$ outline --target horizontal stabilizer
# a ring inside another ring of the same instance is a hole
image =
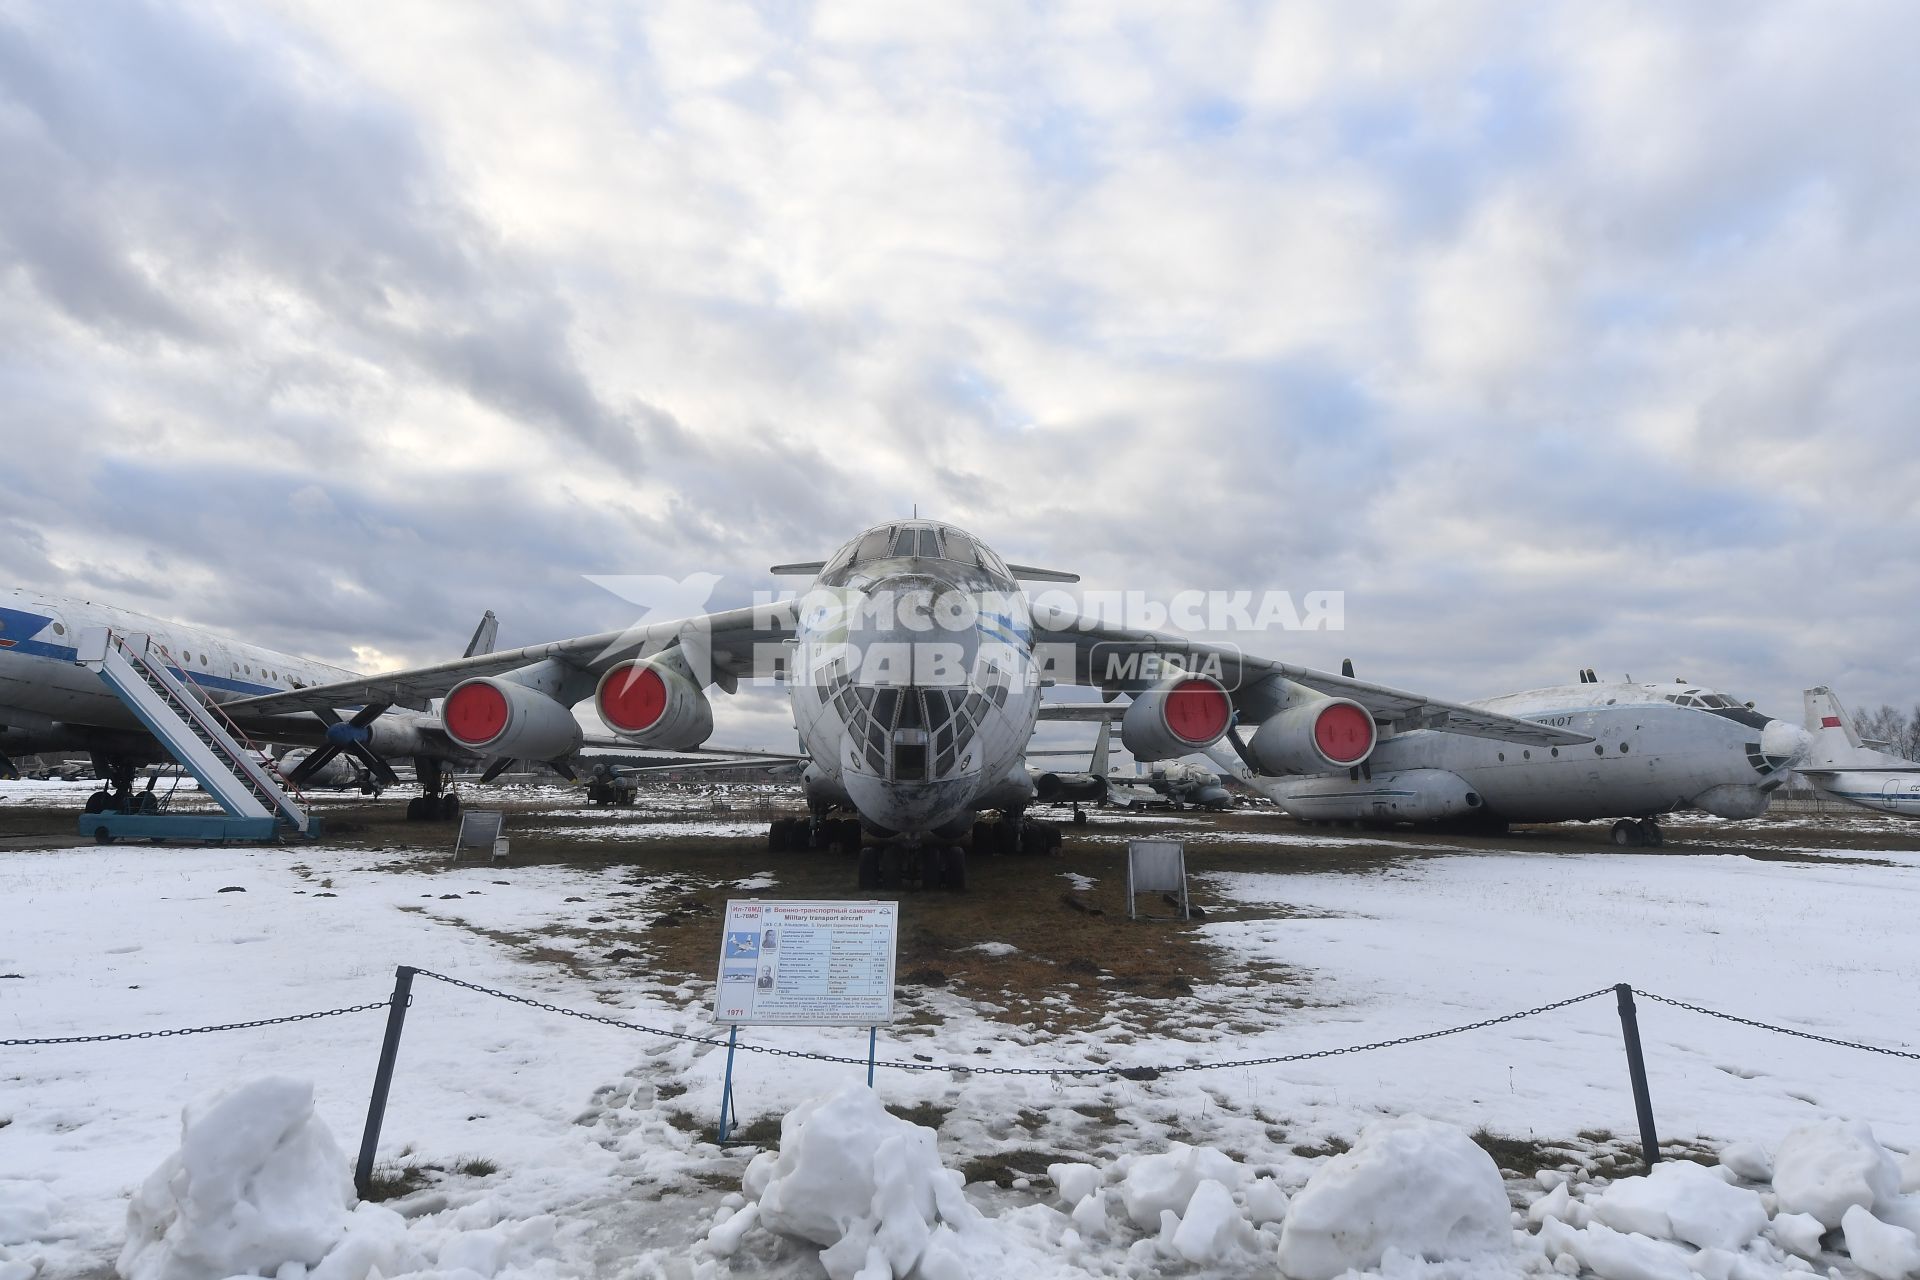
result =
[[[1014,578],[1023,581],[1066,583],[1078,583],[1080,579],[1079,575],[1068,572],[1010,563],[1007,568]]]

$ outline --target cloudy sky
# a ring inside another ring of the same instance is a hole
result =
[[[1570,680],[1577,667],[1717,684],[1795,717],[1803,684],[1830,681],[1855,705],[1919,698],[1920,502],[1920,9],[1897,3],[1586,4],[812,3],[50,3],[0,0],[0,579],[97,597],[361,667],[444,658],[491,607],[509,645],[622,625],[632,610],[583,575],[723,573],[719,602],[746,601],[774,560],[819,558],[862,525],[917,509],[975,530],[1012,559],[1080,571],[1094,587],[1344,590],[1347,631],[1260,636],[1258,650],[1460,698]],[[778,703],[750,698],[715,740],[776,740]]]

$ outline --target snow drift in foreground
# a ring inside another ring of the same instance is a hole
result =
[[[184,1110],[181,1146],[148,1177],[128,1206],[127,1237],[116,1267],[124,1280],[195,1280],[231,1276],[276,1276],[280,1280],[365,1280],[372,1275],[397,1278],[427,1270],[490,1278],[507,1266],[539,1272],[552,1255],[557,1222],[549,1216],[504,1223],[482,1205],[411,1222],[389,1208],[357,1201],[345,1155],[315,1112],[310,1082],[269,1076],[239,1085]]]
[[[1125,1155],[1108,1166],[1059,1162],[1048,1169],[1060,1206],[1034,1204],[989,1217],[966,1199],[959,1174],[941,1166],[934,1132],[888,1114],[870,1089],[854,1086],[804,1104],[785,1117],[779,1150],[759,1155],[691,1258],[696,1276],[725,1276],[754,1233],[776,1233],[814,1245],[830,1280],[956,1280],[960,1277],[1273,1273],[1294,1280],[1380,1275],[1395,1280],[1502,1280],[1570,1274],[1622,1280],[1765,1280],[1817,1274],[1845,1260],[1873,1280],[1920,1278],[1920,1197],[1901,1190],[1920,1182],[1920,1162],[1909,1161],[1908,1177],[1865,1126],[1829,1120],[1794,1130],[1771,1156],[1753,1144],[1731,1146],[1717,1168],[1683,1161],[1660,1164],[1649,1175],[1576,1182],[1559,1172],[1543,1173],[1529,1209],[1517,1214],[1495,1162],[1459,1128],[1412,1116],[1370,1125],[1351,1151],[1329,1158],[1293,1193],[1218,1150],[1175,1143],[1162,1153]],[[742,1275],[759,1271],[763,1255],[742,1263]]]

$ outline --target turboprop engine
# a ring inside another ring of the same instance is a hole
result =
[[[499,677],[482,677],[465,680],[448,692],[441,713],[448,735],[458,744],[480,755],[550,761],[574,753],[583,741],[583,730],[568,706],[536,689]]]
[[[1122,743],[1135,759],[1144,762],[1170,759],[1203,750],[1222,739],[1232,725],[1232,702],[1224,686],[1211,677],[1182,672],[1135,696],[1120,722]]]
[[[602,720],[620,737],[644,746],[674,750],[696,748],[710,736],[713,726],[712,707],[702,690],[672,661],[657,658],[622,662],[604,673],[596,690],[595,703]]]
[[[1261,772],[1268,775],[1308,774],[1355,767],[1367,761],[1378,739],[1372,715],[1358,703],[1344,698],[1322,698],[1296,704],[1262,722],[1247,746]]]

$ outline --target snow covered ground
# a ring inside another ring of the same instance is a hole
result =
[[[1210,872],[1206,889],[1227,906],[1201,927],[1223,962],[1164,1036],[1007,1023],[943,989],[915,996],[913,1018],[881,1037],[881,1057],[998,1066],[1183,1063],[1279,1055],[1394,1037],[1488,1017],[1627,981],[1646,990],[1820,1033],[1915,1049],[1920,850],[1832,860],[1529,851],[1524,844],[1499,852],[1447,852],[1364,871]],[[1273,1275],[1276,1243],[1259,1239],[1258,1175],[1296,1200],[1316,1170],[1335,1169],[1321,1185],[1373,1185],[1336,1154],[1383,1117],[1412,1113],[1538,1145],[1545,1164],[1577,1173],[1573,1197],[1527,1226],[1532,1245],[1511,1259],[1431,1275],[1522,1275],[1554,1265],[1601,1275],[1685,1275],[1687,1253],[1644,1254],[1603,1234],[1644,1218],[1593,1212],[1634,1125],[1612,995],[1573,1007],[1443,1040],[1312,1062],[1131,1080],[881,1071],[879,1098],[938,1130],[937,1159],[976,1174],[965,1201],[1004,1229],[1001,1254],[953,1246],[963,1273]],[[575,1008],[706,1035],[709,985],[596,952],[580,920],[611,901],[669,907],[699,874],[648,877],[620,864],[446,867],[438,853],[340,848],[221,850],[87,847],[0,851],[0,1040],[236,1022],[381,1000],[403,962]],[[712,1145],[724,1053],[583,1022],[420,980],[380,1150],[389,1171],[416,1164],[423,1189],[397,1200],[414,1264],[503,1276],[823,1275],[818,1246],[738,1217],[766,1188],[740,1193],[751,1151]],[[349,1154],[357,1145],[384,1015],[379,1010],[247,1031],[75,1046],[0,1049],[0,1278],[108,1275],[137,1189],[182,1144],[181,1108],[238,1083],[275,1075],[313,1083],[313,1114]],[[1793,1128],[1830,1117],[1863,1121],[1898,1154],[1920,1145],[1920,1078],[1908,1062],[1792,1040],[1643,1001],[1640,1012],[1662,1138],[1774,1151]],[[780,1117],[864,1077],[861,1067],[743,1053],[735,1086],[747,1133],[772,1146]],[[1149,1179],[1173,1179],[1176,1223],[1129,1220],[1123,1202],[1137,1163],[1182,1144],[1225,1153],[1209,1177],[1149,1165]],[[866,1036],[857,1030],[751,1030],[748,1041],[860,1057]],[[1046,1167],[1093,1165],[1096,1189],[1063,1201]],[[1113,1222],[1068,1235],[1066,1212],[1096,1193]],[[1272,842],[1361,843],[1277,826]],[[1754,1274],[1781,1274],[1785,1251],[1753,1250]],[[1034,872],[1054,899],[1073,859]],[[1521,1204],[1548,1196],[1540,1180],[1507,1181]],[[737,891],[778,894],[776,868]],[[926,1231],[968,1212],[944,1199]],[[1719,1202],[1696,1186],[1655,1199]],[[1386,1275],[1428,1274],[1408,1261],[1385,1258]],[[1256,978],[1279,968],[1299,976],[1281,988]],[[1818,1265],[1863,1274],[1830,1250]],[[1436,1138],[1436,1168],[1459,1165]],[[1861,1222],[1843,1236],[1881,1240]],[[1476,1173],[1457,1174],[1467,1203]]]

